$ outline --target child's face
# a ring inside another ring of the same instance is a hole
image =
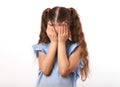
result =
[[[56,32],[58,33],[58,31],[59,27],[66,26],[67,29],[68,27],[67,23],[63,22],[61,23],[53,23],[53,26]]]

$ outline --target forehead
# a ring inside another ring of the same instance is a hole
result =
[[[65,22],[60,23],[58,22],[54,22],[52,23],[54,27],[55,26],[67,25],[67,23]]]
[[[53,26],[61,26],[63,24],[61,23],[53,23]]]

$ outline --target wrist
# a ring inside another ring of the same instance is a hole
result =
[[[67,42],[58,42],[58,46],[64,46],[66,43]]]
[[[50,43],[54,45],[57,45],[59,43],[56,41],[51,41]]]
[[[66,41],[68,40],[58,40],[58,43],[61,44],[66,44]]]

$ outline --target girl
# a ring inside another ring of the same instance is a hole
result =
[[[39,36],[40,38],[38,42],[38,44],[33,45],[34,52],[36,53],[36,57],[38,57],[39,65],[39,77],[37,85],[37,87],[76,87],[76,81],[80,76],[81,74],[81,80],[85,81],[88,75],[89,66],[87,46],[85,40],[84,35],[82,31],[82,27],[80,22],[79,17],[75,9],[73,8],[57,7],[51,8],[53,9],[48,8],[43,11],[41,23],[41,31]]]

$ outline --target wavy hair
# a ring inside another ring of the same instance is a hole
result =
[[[72,8],[59,7],[57,6],[51,9],[52,8],[49,8],[45,9],[43,12],[41,22],[41,30],[40,32],[38,44],[41,43],[49,43],[50,41],[50,40],[47,35],[46,31],[47,27],[47,24],[49,20],[53,23],[56,21],[58,22],[56,23],[62,23],[64,21],[67,23],[69,28],[71,32],[71,40],[73,43],[78,42],[80,43],[80,47],[82,48],[82,52],[80,53],[84,64],[83,68],[80,69],[81,79],[83,81],[85,81],[88,76],[89,69],[89,65],[88,54],[87,45],[85,39],[84,34],[82,30],[82,27],[79,16],[77,12],[74,8],[70,7]]]

